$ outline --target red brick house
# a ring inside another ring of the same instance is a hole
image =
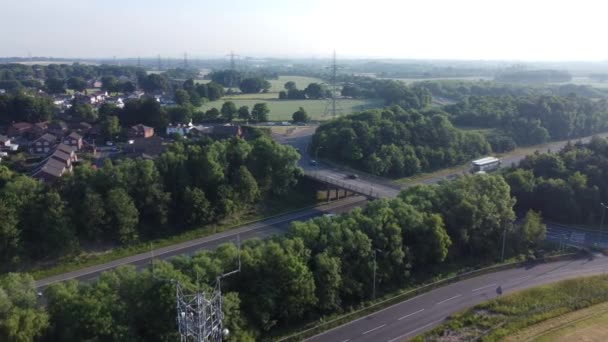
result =
[[[36,140],[30,144],[30,153],[35,154],[45,154],[51,151],[56,145],[57,138],[53,134],[46,133]]]
[[[7,133],[9,137],[18,137],[22,136],[31,132],[32,128],[32,124],[25,122],[18,122],[10,125],[8,129]]]
[[[140,124],[133,126],[129,129],[129,137],[132,138],[148,138],[154,136],[154,128]]]
[[[83,139],[81,135],[75,132],[73,132],[66,136],[63,140],[63,144],[67,145],[71,147],[75,148],[75,150],[81,150],[83,146]]]

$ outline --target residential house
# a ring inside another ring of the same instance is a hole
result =
[[[3,152],[13,152],[18,150],[19,145],[12,142],[10,138],[8,136],[0,135],[0,151]]]
[[[66,134],[68,130],[68,126],[65,122],[61,121],[55,121],[48,124],[48,133],[50,133],[58,137],[62,137]]]
[[[71,168],[62,162],[58,160],[53,158],[48,158],[44,163],[42,167],[31,176],[43,182],[47,183],[51,183],[60,177],[67,172],[71,172]]]
[[[213,138],[220,139],[225,139],[235,137],[240,137],[244,134],[240,125],[219,125],[213,127],[213,130],[211,134]]]
[[[234,125],[228,124],[226,125],[220,125],[206,126],[200,125],[192,127],[190,131],[191,135],[200,136],[206,135],[215,139],[225,139],[235,137],[242,137],[243,133],[241,125]]]
[[[141,91],[135,91],[127,96],[127,99],[130,100],[136,100],[141,99],[144,95],[145,93]]]
[[[55,150],[60,151],[66,153],[70,155],[71,162],[75,162],[78,161],[77,156],[73,147],[67,145],[62,143],[60,143],[57,147],[57,149]]]
[[[83,139],[81,135],[75,132],[73,132],[63,139],[63,143],[71,147],[75,148],[75,150],[81,150],[83,146]]]
[[[130,138],[140,138],[138,137],[148,138],[154,136],[154,128],[140,124],[136,125],[135,125],[130,128],[128,134]]]
[[[88,82],[90,87],[93,88],[101,88],[103,84],[102,83],[100,80],[92,80]]]
[[[8,136],[0,135],[0,148],[2,148],[9,147],[11,143],[11,139]]]
[[[10,125],[8,129],[7,133],[9,137],[20,137],[25,135],[31,133],[32,128],[32,124],[25,122],[18,122]]]
[[[63,150],[57,149],[53,153],[50,158],[61,162],[67,167],[72,167],[72,162],[73,158],[71,157],[76,154],[72,151],[69,153]]]
[[[53,134],[46,133],[31,143],[30,148],[30,153],[35,154],[45,154],[51,151],[55,147],[57,138]]]
[[[132,143],[124,147],[124,151],[127,157],[135,158],[144,156],[148,156],[145,158],[155,158],[166,150],[167,142],[161,137],[157,136],[153,136],[149,138],[145,138],[141,137],[132,139]]]
[[[176,134],[183,136],[187,135],[193,127],[192,122],[188,123],[190,124],[179,124],[175,125],[171,124],[166,128],[166,133],[167,135]]]
[[[48,133],[48,122],[38,122],[32,126],[32,133],[35,137],[39,137],[47,133]]]
[[[117,107],[122,109],[123,107],[124,109],[124,102],[122,98],[120,97],[108,97],[107,99],[106,97],[105,103],[112,104],[113,104]]]

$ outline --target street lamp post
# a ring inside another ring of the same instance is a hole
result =
[[[376,254],[377,252],[381,252],[383,250],[378,249],[374,249],[373,252],[373,284],[372,295],[372,299],[375,300],[376,296]]]
[[[600,243],[602,243],[603,233],[603,225],[605,216],[605,212],[607,208],[608,210],[608,206],[601,202],[600,204],[602,207],[602,215],[600,225]]]
[[[501,261],[501,263],[504,262],[505,247],[506,241],[507,226],[505,225],[503,232],[502,243]]]

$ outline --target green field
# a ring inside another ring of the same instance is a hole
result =
[[[545,321],[522,330],[505,339],[506,342],[529,341],[549,342],[552,341],[563,341],[563,342],[575,340],[584,341],[606,341],[608,338],[608,303],[603,303],[588,308],[576,311],[551,319]]]
[[[276,80],[269,80],[272,86],[269,93],[277,93],[282,90],[284,90],[284,84],[289,81],[295,82],[298,89],[304,89],[311,83],[324,83],[324,81],[318,78],[302,76],[297,76],[285,75],[280,77]]]
[[[306,110],[313,120],[327,120],[333,117],[324,115],[326,107],[328,103],[326,100],[287,100],[269,99],[262,96],[268,94],[257,94],[253,96],[249,94],[227,97],[218,101],[208,102],[199,108],[204,111],[214,107],[220,109],[222,105],[225,101],[233,101],[237,107],[244,106],[249,106],[250,110],[257,103],[262,102],[266,102],[270,108],[269,121],[288,121],[292,119],[292,114],[301,106]],[[378,108],[383,106],[382,100],[356,99],[341,99],[337,101],[337,111],[339,115],[345,115],[371,108]]]

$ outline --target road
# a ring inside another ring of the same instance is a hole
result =
[[[322,163],[317,160],[317,165],[311,165],[311,159],[318,159],[314,151],[312,157],[308,155],[307,148],[318,125],[309,125],[311,126],[297,127],[293,133],[287,134],[273,134],[273,138],[280,143],[290,145],[300,151],[301,155],[300,165],[308,176],[344,188],[350,189],[367,196],[375,198],[392,198],[397,196],[402,187],[388,179],[367,174],[357,171],[352,171],[345,168],[327,165]],[[548,150],[553,151],[557,151],[561,149],[569,142],[565,140],[545,144],[536,148],[526,149],[522,150],[518,153],[506,156],[502,158],[502,167],[508,167],[517,164],[528,155],[537,150],[543,152]],[[433,184],[466,171],[466,170],[448,175],[432,176],[421,179],[415,183],[428,184]],[[586,143],[590,141],[592,137],[585,137],[578,139],[571,139],[572,142],[580,141]],[[348,175],[355,172],[360,177],[357,179],[349,179]],[[608,137],[608,133],[605,133],[596,135],[602,137]]]
[[[541,264],[531,267],[522,267],[484,275],[454,283],[428,292],[310,338],[305,341],[314,342],[389,342],[404,341],[431,329],[456,312],[488,300],[497,296],[497,287],[501,286],[504,294],[569,278],[605,273],[608,273],[608,257],[597,256],[593,259],[582,259]]]
[[[301,155],[299,166],[305,171],[306,175],[312,178],[374,198],[392,198],[396,197],[401,189],[400,186],[387,179],[366,174],[356,171],[349,171],[343,168],[331,166],[318,161],[315,155],[310,156],[307,152],[312,136],[318,125],[310,125],[297,128],[293,133],[287,135],[279,134],[273,134],[274,139],[283,144],[289,145],[297,149]],[[352,174],[359,176],[355,179],[347,177]],[[315,159],[316,163],[311,162]]]
[[[133,265],[139,268],[148,265],[152,259],[160,259],[164,260],[181,254],[191,254],[202,249],[213,249],[224,243],[236,240],[238,235],[241,240],[255,238],[266,238],[272,235],[284,233],[292,221],[309,219],[313,217],[328,213],[338,214],[350,211],[354,208],[363,206],[367,201],[364,197],[354,196],[342,200],[280,216],[209,236],[157,249],[150,252],[143,253],[119,259],[106,263],[85,268],[36,281],[36,288],[43,288],[54,283],[73,279],[84,281],[95,279],[103,272],[124,265]]]

